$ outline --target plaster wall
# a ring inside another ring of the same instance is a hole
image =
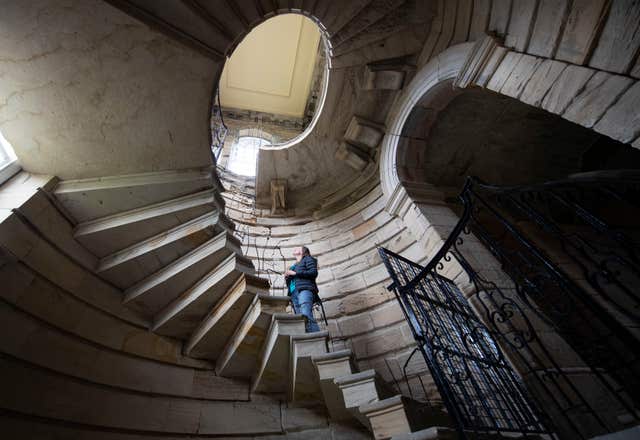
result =
[[[173,41],[104,2],[97,0],[3,2],[0,25],[0,131],[13,146],[23,168],[31,172],[46,173],[67,179],[204,166],[210,164],[208,118],[215,77],[221,65]]]

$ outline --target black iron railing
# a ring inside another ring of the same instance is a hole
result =
[[[444,402],[462,435],[466,432],[507,431],[528,433],[552,431],[561,438],[586,438],[637,423],[640,376],[638,331],[640,271],[639,249],[640,179],[619,177],[611,178],[576,179],[522,188],[496,188],[469,178],[460,197],[463,207],[460,219],[435,256],[423,267],[385,249],[378,250],[392,278],[395,291]]]
[[[216,89],[213,104],[211,120],[211,127],[212,139],[211,150],[216,165],[223,149],[228,129],[224,121],[220,101],[219,89]]]

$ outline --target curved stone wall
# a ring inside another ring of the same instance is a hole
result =
[[[0,50],[3,54],[0,64],[3,79],[0,85],[0,127],[5,137],[13,146],[23,168],[35,173],[45,173],[66,179],[207,166],[211,163],[210,151],[209,110],[216,73],[222,65],[179,44],[100,0],[79,0],[62,3],[48,0],[5,3],[0,21]]]
[[[215,436],[286,438],[295,435],[363,437],[361,428],[329,422],[324,405],[302,407],[270,395],[251,395],[249,382],[218,376],[212,363],[183,355],[183,341],[151,333],[149,319],[122,303],[122,291],[95,273],[96,259],[73,238],[73,227],[53,197],[47,193],[56,185],[55,179],[22,172],[0,188],[3,219],[0,223],[0,319],[4,335],[0,340],[0,380],[3,391],[0,401],[1,422],[4,436],[20,438],[100,438],[111,439],[134,438],[208,438]]]
[[[279,275],[293,261],[292,252],[296,246],[308,246],[313,256],[318,258],[319,266],[318,286],[329,323],[330,336],[335,350],[344,347],[352,349],[359,369],[375,368],[389,385],[404,393],[409,393],[404,382],[402,367],[415,346],[414,339],[394,296],[386,287],[392,282],[377,253],[377,247],[382,246],[420,262],[425,263],[425,254],[422,245],[400,220],[389,215],[385,210],[385,202],[380,186],[375,187],[349,206],[331,214],[316,212],[314,221],[303,217],[291,217],[284,219],[261,217],[261,226],[249,224],[239,206],[240,201],[235,198],[235,204],[227,203],[227,214],[236,221],[245,255],[251,258],[261,276],[271,281],[273,294],[282,295],[285,289],[283,277]],[[434,391],[422,357],[415,355],[408,369],[408,377],[416,392],[420,395],[419,375],[429,392]],[[250,206],[244,206],[246,212],[251,212]],[[231,194],[225,193],[226,198],[232,198]]]

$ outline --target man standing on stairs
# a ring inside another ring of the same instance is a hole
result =
[[[285,279],[288,289],[288,293],[291,297],[293,308],[295,313],[300,313],[306,317],[306,333],[319,331],[318,324],[314,318],[312,309],[314,301],[317,297],[318,289],[315,281],[318,275],[317,262],[316,258],[312,257],[308,248],[304,246],[295,248],[293,252],[296,262],[292,267],[285,272]]]

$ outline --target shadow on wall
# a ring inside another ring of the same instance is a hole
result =
[[[509,97],[480,89],[469,89],[453,98],[445,108],[438,112],[419,105],[414,108],[403,133],[410,137],[407,146],[407,154],[417,166],[406,170],[401,178],[406,180],[428,182],[442,188],[448,188],[457,193],[468,175],[476,176],[488,183],[499,185],[520,185],[557,179],[578,172],[617,168],[640,168],[640,151],[545,111],[528,105]]]

